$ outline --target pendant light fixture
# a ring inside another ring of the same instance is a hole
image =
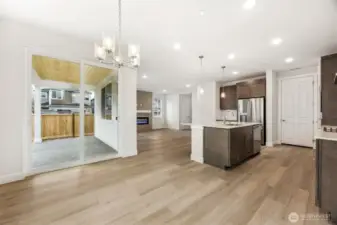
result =
[[[222,91],[220,97],[224,99],[225,97],[226,99],[226,94],[223,89],[224,89],[222,86]],[[221,67],[223,76],[224,78],[224,71],[226,67],[227,66],[223,66]]]
[[[102,37],[102,45],[95,44],[95,58],[101,62],[107,64],[111,64],[119,68],[123,66],[131,68],[138,68],[140,64],[140,48],[138,45],[134,45],[128,44],[128,57],[122,57],[121,51],[122,37],[122,0],[118,0],[118,28],[117,39],[114,37],[107,36],[103,34]]]
[[[200,72],[202,75],[203,71],[203,67],[202,69],[204,56],[202,55],[199,56],[200,62]],[[199,85],[198,90],[199,95],[203,95],[204,93],[204,89],[200,86]]]

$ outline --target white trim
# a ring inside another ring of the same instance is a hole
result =
[[[34,140],[34,144],[35,143],[39,144],[42,143],[42,138],[35,138]]]
[[[204,158],[199,156],[196,156],[192,154],[190,156],[191,160],[199,163],[204,164]]]
[[[151,110],[137,110],[137,113],[151,113]]]
[[[14,174],[7,175],[0,177],[0,185],[13,182],[23,180],[25,179],[25,175],[22,173],[18,173]]]
[[[242,82],[247,82],[256,80],[265,78],[266,80],[266,75],[260,75],[260,76],[249,78],[237,80],[227,81],[220,81],[216,82],[219,83],[220,87],[223,87],[235,85]]]
[[[51,172],[63,169],[69,169],[75,167],[84,166],[90,164],[99,162],[104,161],[112,160],[113,159],[120,158],[120,155],[116,154],[117,155],[109,155],[97,158],[86,160],[84,162],[76,161],[72,162],[62,163],[55,167],[51,166],[42,167],[40,168],[32,169],[28,175],[29,176],[35,175],[43,173]]]
[[[272,142],[266,142],[266,146],[269,147],[273,147],[274,145],[274,143]]]
[[[318,85],[319,79],[317,74],[315,73],[309,73],[305,74],[302,74],[290,76],[279,77],[277,78],[278,86],[278,112],[277,121],[278,129],[278,133],[277,138],[278,136],[278,140],[282,145],[282,125],[281,121],[282,107],[282,92],[281,85],[282,81],[286,80],[293,79],[308,77],[312,77],[314,82],[313,89],[313,119],[314,121],[312,139],[314,140],[315,131],[318,129],[319,118],[319,114],[320,108],[318,105],[320,96],[319,95]]]

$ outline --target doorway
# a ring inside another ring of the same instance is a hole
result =
[[[280,79],[280,102],[281,100],[280,108],[280,136],[282,144],[299,145],[297,146],[313,147],[314,125],[314,112],[315,108],[314,99],[314,77],[311,75],[306,75],[304,76],[300,76]]]
[[[40,54],[30,54],[28,58],[27,86],[29,85],[31,90],[27,91],[28,106],[27,111],[27,146],[24,152],[24,166],[26,174],[33,174],[56,170],[105,160],[118,157],[118,71],[112,67],[92,62],[71,60]]]
[[[182,94],[180,95],[179,108],[179,112],[180,110],[179,116],[180,126],[180,130],[190,130],[190,125],[181,125],[184,124],[191,124],[192,122],[192,94]]]

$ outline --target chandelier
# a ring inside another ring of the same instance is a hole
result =
[[[95,58],[101,62],[107,64],[111,64],[118,68],[123,67],[138,68],[140,64],[140,49],[139,45],[135,45],[129,44],[128,47],[128,57],[124,58],[121,54],[122,32],[122,27],[121,29],[122,21],[122,11],[121,0],[118,0],[118,29],[117,38],[108,36],[102,35],[102,45],[97,45],[95,42]]]

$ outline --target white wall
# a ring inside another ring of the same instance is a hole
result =
[[[118,100],[119,104],[118,106],[119,124],[118,143],[119,149],[118,151],[120,156],[125,157],[133,156],[138,154],[137,147],[137,70],[126,68],[120,68],[118,74],[118,85],[119,91]]]
[[[269,146],[273,146],[277,141],[277,134],[278,128],[277,130],[278,123],[277,118],[278,110],[278,93],[277,78],[277,74],[276,72],[272,70],[268,70],[267,72],[266,70],[266,145]]]
[[[160,129],[167,128],[166,117],[166,95],[162,94],[157,94],[153,93],[153,99],[156,98],[157,98],[161,99],[162,103],[162,116],[160,117],[154,117],[152,114],[152,129]]]
[[[214,123],[216,120],[217,99],[216,97],[217,89],[217,85],[215,81],[211,82],[208,82],[200,85],[195,88],[192,93],[192,123],[195,124],[201,124]]]
[[[174,129],[179,130],[180,126],[179,109],[179,94],[168,94],[166,97],[166,117],[167,127],[170,129]]]
[[[68,57],[86,58],[89,59],[93,56],[92,43],[89,42],[36,27],[7,20],[0,20],[0,88],[5,93],[12,93],[15,87],[15,94],[11,94],[2,100],[0,115],[0,123],[2,127],[6,127],[6,129],[1,129],[0,138],[1,147],[0,148],[0,183],[22,177],[23,169],[23,149],[26,144],[26,138],[31,137],[31,133],[23,130],[24,123],[31,124],[31,118],[26,121],[23,120],[25,113],[25,106],[29,103],[25,101],[25,96],[32,92],[26,89],[25,82],[26,65],[25,54],[25,48],[30,47],[39,48],[57,55],[64,55]]]

